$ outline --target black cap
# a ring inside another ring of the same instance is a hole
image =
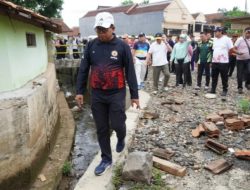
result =
[[[161,39],[162,38],[162,34],[160,33],[156,33],[155,35],[155,39],[158,39],[156,38]]]
[[[141,32],[138,36],[139,37],[145,37],[145,33]]]
[[[217,31],[222,32],[223,32],[224,28],[222,27],[215,27],[214,32],[219,32]]]

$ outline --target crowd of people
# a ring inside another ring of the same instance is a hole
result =
[[[192,73],[197,67],[197,76],[195,89],[199,91],[202,87],[202,78],[205,74],[205,81],[204,90],[215,95],[219,76],[221,78],[223,90],[221,94],[222,96],[226,96],[228,91],[228,78],[232,77],[235,67],[237,68],[237,76],[238,90],[239,94],[243,94],[243,82],[244,80],[246,89],[250,90],[250,52],[249,48],[250,44],[250,29],[249,27],[244,30],[244,33],[241,37],[235,34],[229,37],[223,27],[216,27],[213,31],[201,32],[198,40],[196,41],[194,35],[188,35],[184,33],[176,37],[175,41],[172,40],[172,36],[166,36],[165,34],[159,33],[155,34],[154,40],[148,38],[147,40],[145,33],[140,33],[137,40],[134,35],[123,34],[122,39],[130,46],[132,53],[138,86],[138,90],[144,88],[149,66],[151,65],[153,69],[153,94],[156,94],[161,91],[168,91],[168,83],[171,73],[176,74],[176,86],[182,85],[184,89],[187,86],[192,86]],[[163,80],[160,76],[161,72],[164,77],[163,82],[163,86],[159,89],[159,80]],[[210,77],[211,79],[211,86],[210,83]]]
[[[69,36],[66,38],[65,38],[62,36],[56,36],[54,42],[56,53],[55,51],[56,57],[56,59],[80,59],[82,56],[84,47],[88,41],[85,39],[81,39],[80,34],[77,36]]]

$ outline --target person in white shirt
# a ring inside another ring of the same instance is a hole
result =
[[[221,77],[223,89],[221,96],[226,96],[228,91],[228,74],[229,56],[229,52],[234,50],[233,49],[233,44],[231,40],[227,36],[223,35],[223,29],[222,27],[218,27],[214,30],[215,34],[215,38],[213,44],[213,49],[212,68],[212,87],[210,93],[211,93],[215,94],[219,76],[220,75]]]
[[[243,37],[238,38],[234,45],[236,50],[240,51],[236,58],[237,60],[237,75],[238,89],[238,93],[241,94],[243,93],[243,78],[245,78],[245,86],[249,91],[250,89],[250,27],[248,27],[245,29],[245,33]]]
[[[148,52],[147,58],[146,61],[148,65],[152,64],[153,70],[153,86],[154,90],[153,93],[156,94],[157,94],[158,90],[158,84],[161,71],[162,72],[164,76],[163,89],[163,91],[167,91],[168,89],[168,87],[167,87],[170,76],[168,65],[167,56],[167,52],[172,50],[171,46],[165,41],[163,41],[162,35],[161,33],[157,33],[155,36],[155,39],[156,41],[152,43]],[[152,63],[150,60],[152,56]]]

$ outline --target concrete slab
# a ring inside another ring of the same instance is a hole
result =
[[[109,169],[104,175],[100,176],[95,176],[94,171],[95,167],[98,165],[101,160],[100,151],[99,152],[93,160],[92,162],[85,173],[80,179],[75,188],[75,190],[107,190],[112,189],[112,171],[113,169],[117,164],[122,162],[127,154],[127,145],[131,142],[133,134],[139,119],[140,111],[135,109],[135,108],[130,107],[126,112],[127,118],[126,123],[127,129],[126,144],[125,151],[119,154],[115,151],[117,140],[115,133],[111,136],[111,142],[113,161],[113,165],[112,169]],[[150,95],[144,91],[140,91],[139,93],[140,99],[141,108],[147,107],[146,106],[150,99]]]

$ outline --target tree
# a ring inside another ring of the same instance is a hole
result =
[[[223,16],[230,17],[237,17],[249,15],[250,14],[246,12],[241,10],[237,7],[233,7],[233,9],[228,11],[227,9],[223,8],[224,9],[219,8],[218,11],[219,13],[223,13],[225,15]]]
[[[16,4],[27,8],[32,10],[42,15],[50,18],[53,17],[61,17],[61,13],[63,2],[63,0],[9,0]]]
[[[122,3],[122,5],[130,5],[134,4],[133,0],[124,0]]]
[[[228,11],[229,10],[222,8],[224,9],[218,9],[218,12],[223,13],[225,17],[229,18],[236,17],[246,16],[250,14],[246,12],[241,10],[237,7],[233,7],[233,9]],[[231,30],[231,23],[227,21],[223,23],[224,25],[224,27],[228,28],[227,32],[230,33],[240,33],[239,31]]]

